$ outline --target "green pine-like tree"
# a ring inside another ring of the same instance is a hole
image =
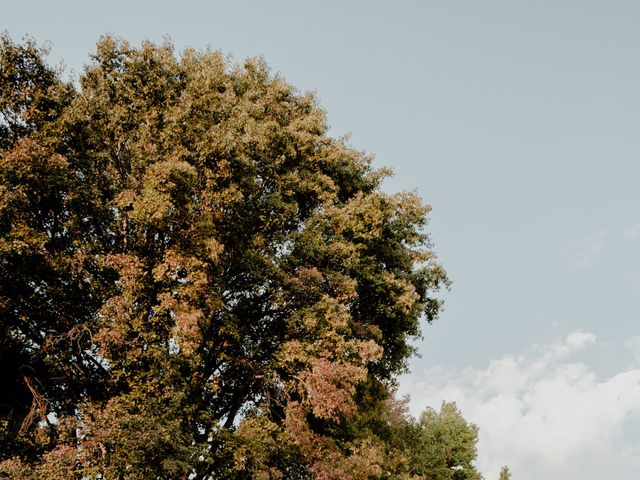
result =
[[[503,466],[500,472],[499,480],[510,480],[511,478],[511,474],[509,469],[508,466]]]

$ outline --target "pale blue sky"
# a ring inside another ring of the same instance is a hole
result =
[[[563,345],[568,335],[580,329],[597,337],[569,362],[582,362],[603,383],[634,367],[633,341],[627,349],[624,342],[640,333],[640,188],[640,3],[631,1],[320,1],[109,1],[1,1],[0,27],[17,39],[26,33],[53,44],[52,59],[64,59],[69,68],[79,72],[100,34],[113,33],[136,43],[170,36],[178,48],[211,46],[241,59],[262,54],[273,69],[302,90],[315,90],[337,136],[351,131],[351,145],[376,155],[376,165],[394,167],[397,176],[386,183],[387,190],[416,189],[433,208],[430,230],[437,250],[454,283],[440,321],[425,330],[425,341],[420,343],[422,358],[411,363],[415,376],[437,365],[442,372],[461,372],[464,368],[483,369],[491,360],[529,355],[543,344]],[[520,479],[536,478],[546,468],[512,454]],[[626,430],[621,441],[625,448],[637,448],[638,438]],[[630,407],[629,416],[639,414]]]

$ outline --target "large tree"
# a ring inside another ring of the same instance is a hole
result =
[[[409,340],[419,334],[419,320],[433,321],[441,306],[434,294],[447,280],[424,231],[428,209],[414,193],[386,194],[379,188],[386,171],[371,169],[371,158],[328,135],[325,115],[312,94],[300,94],[258,59],[235,65],[218,52],[187,50],[177,57],[171,44],[143,43],[139,49],[112,37],[103,38],[77,83],[67,82],[45,60],[45,52],[30,40],[18,45],[5,35],[0,40],[0,470],[18,478],[81,479],[221,478],[362,479],[393,475],[397,478],[468,478],[431,473],[470,462],[476,433],[448,406],[439,415],[462,435],[465,451],[449,466],[430,430],[442,418],[430,411],[417,423],[396,412],[391,392],[412,351]],[[399,448],[410,439],[437,445],[433,468],[422,452]]]

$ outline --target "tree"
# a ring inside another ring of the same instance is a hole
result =
[[[467,423],[462,416],[454,403],[443,403],[439,412],[429,408],[423,412],[421,416],[414,426],[411,435],[414,440],[409,444],[415,446],[410,451],[410,462],[412,473],[428,478],[447,480],[480,480],[481,477],[472,463],[475,459],[477,453],[476,446],[478,434],[477,426]]]
[[[5,35],[0,40],[0,287],[2,387],[0,395],[0,472],[19,478],[229,478],[373,478],[388,473],[391,459],[400,465],[404,454],[371,428],[389,408],[396,377],[413,351],[408,341],[419,334],[420,318],[432,322],[441,306],[434,294],[447,280],[424,231],[428,209],[414,193],[384,194],[379,186],[387,171],[371,169],[371,158],[328,135],[325,115],[312,94],[300,94],[258,59],[234,65],[217,52],[186,50],[177,58],[171,44],[144,43],[139,49],[113,37],[103,37],[77,85],[62,80],[61,72],[45,64],[45,52],[31,41],[16,45]],[[411,450],[414,478],[434,478],[429,469],[470,465],[476,434],[450,405],[437,414],[431,411],[402,427],[419,441],[435,447],[438,465]],[[439,457],[454,438],[460,434],[462,449]]]
[[[509,469],[507,466],[503,466],[500,472],[500,475],[499,480],[510,480],[511,478],[511,474]]]
[[[481,476],[473,464],[477,453],[476,447],[478,430],[476,426],[467,422],[462,416],[455,403],[447,403],[443,402],[439,411],[428,407],[417,420],[405,414],[399,417],[393,415],[395,426],[395,438],[384,443],[394,446],[397,451],[394,456],[402,459],[403,463],[400,472],[396,471],[394,476],[402,478],[401,471],[407,478],[418,479],[445,480],[482,480]]]

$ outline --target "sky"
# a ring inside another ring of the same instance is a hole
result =
[[[456,400],[466,418],[480,426],[479,467],[488,480],[497,478],[500,465],[509,464],[515,480],[554,478],[589,480],[635,478],[640,470],[640,201],[640,28],[640,2],[618,0],[484,1],[236,1],[17,1],[0,0],[0,26],[16,40],[27,34],[52,44],[51,61],[64,61],[69,73],[78,75],[101,34],[112,33],[135,43],[169,37],[179,50],[186,47],[219,49],[238,60],[262,55],[270,66],[302,91],[313,90],[328,113],[332,136],[350,134],[350,144],[375,156],[375,165],[393,167],[396,175],[384,184],[386,191],[416,190],[433,208],[428,229],[440,259],[453,282],[440,319],[424,329],[424,339],[415,343],[422,356],[411,361],[411,373],[400,379],[400,394],[410,394],[412,412]]]

